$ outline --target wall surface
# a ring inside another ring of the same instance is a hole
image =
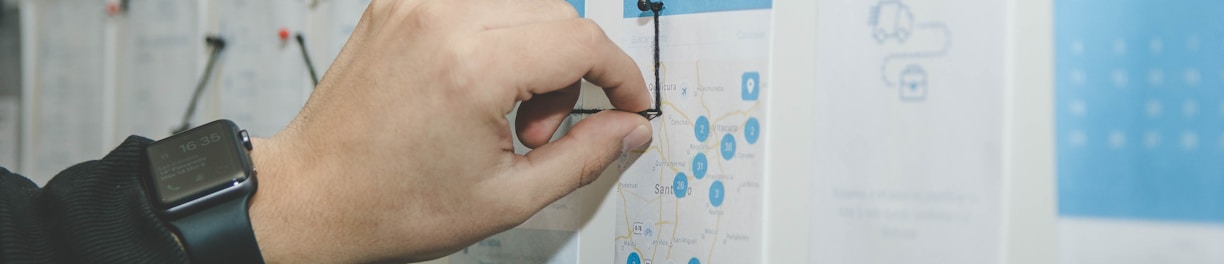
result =
[[[136,0],[126,13],[107,15],[104,1],[21,0],[21,13],[0,12],[0,100],[20,97],[20,120],[7,129],[0,111],[0,163],[7,163],[42,183],[63,168],[81,160],[96,159],[131,134],[155,138],[168,137],[170,129],[181,124],[186,105],[209,60],[209,47],[202,42],[205,34],[225,38],[228,45],[219,57],[213,75],[208,77],[191,125],[218,118],[235,119],[261,137],[270,135],[288,123],[311,92],[311,83],[296,43],[277,38],[280,29],[303,34],[316,71],[324,77],[328,65],[339,52],[368,1]],[[817,226],[813,211],[823,201],[816,187],[826,183],[813,158],[832,156],[815,136],[834,129],[816,121],[829,116],[828,105],[817,105],[842,98],[821,98],[830,87],[819,87],[816,77],[818,61],[841,54],[817,52],[818,41],[841,36],[834,32],[822,31],[818,11],[839,13],[821,4],[834,1],[776,0],[772,2],[769,54],[770,88],[764,95],[764,108],[761,203],[760,263],[809,263]],[[1002,64],[997,68],[1003,78],[1001,116],[1001,148],[996,150],[1001,160],[999,204],[995,224],[998,240],[968,241],[999,249],[998,263],[1056,263],[1052,82],[1052,0],[990,2],[1005,5],[1002,47]],[[576,246],[572,254],[554,263],[605,263],[617,257],[615,229],[620,202],[616,187],[622,175],[608,172],[597,181],[550,208],[572,206],[557,216],[539,216],[567,221],[575,227],[563,230]],[[586,0],[583,14],[603,26],[609,37],[628,49],[633,49],[620,1]],[[443,258],[428,263],[460,263],[457,258]],[[3,158],[6,147],[14,152],[10,161]],[[535,220],[524,227],[536,227],[547,221]],[[583,103],[601,103],[586,96]],[[585,91],[599,93],[588,85]],[[3,6],[18,2],[5,0]]]

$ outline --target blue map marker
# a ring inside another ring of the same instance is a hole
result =
[[[629,264],[641,264],[641,259],[637,252],[631,252],[629,255],[626,263]]]
[[[758,120],[754,116],[753,118],[749,118],[745,124],[744,131],[744,137],[747,143],[751,144],[755,144],[759,138],[760,130],[760,124]]]
[[[673,192],[677,198],[682,198],[686,195],[688,187],[688,180],[686,175],[681,172],[675,176],[672,188]]]
[[[698,153],[694,158],[691,165],[693,173],[693,176],[697,179],[703,179],[707,172],[708,168],[708,161],[706,155],[703,153]]]
[[[720,147],[721,156],[726,160],[729,160],[734,157],[736,149],[736,143],[734,137],[730,134],[726,134],[722,139]]]
[[[709,120],[704,116],[699,116],[694,125],[694,131],[696,138],[699,142],[705,142],[709,135],[710,131],[710,127]]]
[[[741,96],[744,101],[753,101],[757,100],[759,96],[759,92],[760,76],[759,72],[746,72],[742,74],[741,91],[742,89]]]
[[[709,193],[709,197],[711,205],[715,207],[719,207],[722,203],[725,197],[725,191],[723,183],[720,181],[714,181],[710,188]]]

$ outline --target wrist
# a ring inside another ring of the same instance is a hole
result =
[[[249,211],[252,227],[266,263],[345,262],[343,245],[336,244],[337,232],[343,233],[344,224],[323,208],[328,208],[327,194],[311,187],[319,175],[328,175],[320,163],[311,161],[310,150],[304,149],[293,140],[287,138],[281,133],[274,137],[253,139],[252,161],[258,175],[259,189],[251,200]]]
[[[390,237],[386,233],[398,233],[408,226],[387,225],[392,222],[385,218],[401,216],[372,213],[385,211],[377,209],[397,205],[395,201],[377,198],[371,195],[387,185],[362,179],[358,175],[370,173],[343,167],[341,162],[356,162],[332,155],[336,153],[354,153],[345,146],[330,146],[325,143],[310,140],[319,136],[306,136],[289,127],[270,138],[253,139],[252,161],[258,175],[259,188],[250,203],[249,210],[252,228],[266,263],[359,263],[401,261],[417,261],[439,257],[420,251],[405,250],[400,241],[389,241],[385,239],[402,239],[402,236]],[[388,203],[370,203],[373,201],[392,201]]]
[[[253,165],[256,171],[259,183],[259,188],[250,202],[248,211],[255,236],[266,263],[284,263],[280,260],[284,254],[285,240],[280,238],[284,234],[279,225],[275,224],[284,218],[283,208],[278,208],[276,200],[285,198],[281,195],[282,181],[281,177],[288,167],[283,157],[275,154],[280,150],[275,140],[260,138],[252,138],[253,149],[250,153]]]

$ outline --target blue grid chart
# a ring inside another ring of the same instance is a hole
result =
[[[1056,140],[1059,214],[1065,216],[1191,222],[1224,223],[1224,14],[1224,1],[1055,0]]]

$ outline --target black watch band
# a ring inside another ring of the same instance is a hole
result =
[[[253,185],[250,193],[240,197],[236,197],[207,209],[169,222],[178,232],[180,240],[183,244],[191,263],[207,264],[216,263],[264,263],[250,222],[248,206],[254,190]],[[254,185],[256,181],[252,178],[248,184]]]

